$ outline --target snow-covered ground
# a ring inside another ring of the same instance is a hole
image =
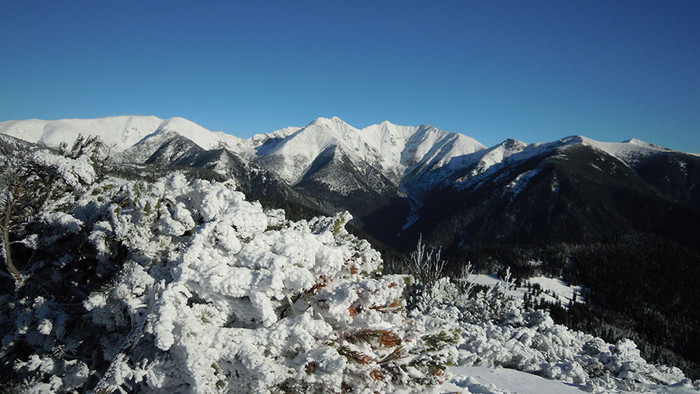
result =
[[[502,368],[493,368],[480,366],[467,367],[463,366],[451,367],[450,372],[455,376],[439,389],[444,393],[491,393],[554,394],[581,393],[586,391],[584,386],[549,379],[512,369]]]
[[[508,368],[493,368],[481,366],[468,367],[462,366],[456,366],[449,369],[454,376],[450,381],[440,387],[439,392],[444,393],[465,393],[498,394],[514,393],[525,394],[572,394],[590,392],[586,386],[547,379],[539,376]],[[698,393],[697,389],[690,385],[680,383],[672,385],[661,385],[647,384],[644,392],[655,393],[668,393],[683,394]],[[621,393],[631,393],[634,391],[614,391]]]
[[[550,303],[561,301],[562,307],[566,308],[570,301],[574,300],[575,294],[575,302],[583,302],[582,291],[583,287],[570,285],[558,278],[550,278],[542,276],[537,276],[528,279],[519,287],[508,287],[507,294],[517,300],[522,300],[525,295],[529,292],[528,283],[532,286],[538,285],[542,290],[541,294],[535,297],[538,300],[543,300]],[[469,280],[475,284],[492,287],[504,281],[496,275],[476,274],[471,274]]]

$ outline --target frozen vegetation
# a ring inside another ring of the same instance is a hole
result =
[[[566,387],[596,392],[615,390],[642,391],[660,387],[688,392],[696,388],[678,369],[647,364],[631,340],[612,343],[556,325],[546,312],[529,310],[508,294],[510,282],[498,281],[486,291],[477,291],[468,281],[440,278],[440,254],[422,245],[411,257],[411,275],[382,275],[382,257],[369,243],[346,232],[347,214],[296,221],[287,220],[282,210],[266,210],[257,202],[247,201],[234,183],[201,180],[177,172],[153,181],[112,178],[99,164],[103,158],[95,141],[78,139],[76,146],[59,154],[43,150],[2,156],[4,229],[9,235],[3,239],[4,290],[0,298],[1,376],[6,392],[242,392],[416,392],[455,389],[476,392],[505,392],[468,375],[474,366],[509,368],[572,384]]]

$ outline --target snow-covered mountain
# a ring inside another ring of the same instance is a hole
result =
[[[290,185],[296,185],[313,174],[318,181],[319,166],[331,153],[351,164],[361,173],[380,175],[383,179],[379,183],[373,182],[376,189],[399,189],[415,200],[421,200],[425,193],[454,184],[461,188],[502,167],[524,161],[570,144],[585,145],[599,150],[633,167],[651,156],[674,151],[635,139],[619,143],[600,142],[581,136],[574,136],[548,143],[526,143],[510,139],[488,149],[477,141],[462,134],[448,132],[429,126],[399,126],[386,121],[359,130],[338,118],[318,118],[305,127],[291,127],[243,139],[221,132],[213,132],[183,118],[160,119],[153,116],[118,116],[98,119],[28,120],[0,122],[0,133],[55,148],[62,142],[71,145],[80,134],[98,136],[122,160],[141,163],[155,160],[155,153],[161,162],[172,163],[204,150],[223,148],[231,151],[248,161],[273,172]],[[347,195],[353,189],[359,189],[330,176],[322,179],[329,187]]]
[[[124,160],[135,162],[145,162],[165,144],[174,145],[170,140],[176,137],[186,138],[203,150],[222,148],[230,150],[266,169],[272,170],[291,185],[297,184],[314,169],[313,163],[330,150],[338,151],[355,165],[364,167],[369,166],[386,177],[397,187],[408,172],[415,171],[422,173],[448,164],[454,158],[470,154],[485,148],[482,144],[464,135],[440,130],[430,126],[398,126],[387,121],[361,129],[354,128],[338,118],[318,118],[303,128],[291,127],[243,139],[221,132],[213,132],[183,118],[160,119],[153,116],[120,116],[98,119],[30,120],[0,122],[0,133],[55,148],[62,142],[71,145],[79,135],[97,136]],[[183,150],[170,153],[175,156],[183,156]],[[164,161],[173,163],[177,158],[173,157]]]
[[[223,145],[236,146],[241,143],[241,139],[222,132],[213,132],[186,119],[178,117],[167,119],[161,119],[154,116],[118,116],[94,119],[78,119],[40,120],[36,119],[0,122],[0,133],[5,134],[31,142],[56,148],[62,142],[71,145],[79,135],[88,136],[97,136],[108,146],[112,147],[115,152],[121,152],[144,140],[170,132],[174,132],[192,141],[203,149],[213,149]]]
[[[590,240],[633,231],[660,233],[688,241],[698,234],[693,228],[690,218],[698,218],[700,202],[700,157],[656,146],[636,140],[619,143],[600,142],[581,136],[571,136],[553,142],[528,144],[511,139],[488,149],[458,158],[460,162],[453,171],[438,170],[426,176],[437,183],[423,196],[423,203],[415,214],[413,233],[432,234],[434,242],[451,245],[477,241],[513,242],[574,241]]]
[[[313,161],[329,148],[340,148],[353,162],[366,162],[398,184],[406,172],[416,168],[436,167],[447,164],[452,158],[472,153],[485,148],[482,144],[471,138],[460,134],[443,131],[430,126],[398,126],[387,121],[361,129],[354,128],[336,117],[330,119],[319,118],[285,138],[256,148],[256,156],[265,158],[256,160],[263,162],[289,182],[293,184],[299,182],[310,168]]]
[[[419,196],[435,186],[434,172],[441,170],[452,173],[461,158],[485,149],[479,142],[461,134],[444,131],[430,126],[399,126],[386,121],[360,130],[337,118],[318,118],[303,128],[291,127],[243,139],[219,132],[212,132],[182,118],[162,120],[155,117],[139,117],[133,116],[89,120],[27,121],[0,122],[0,132],[56,148],[61,143],[72,144],[79,134],[97,136],[110,147],[116,160],[133,163],[155,163],[159,165],[193,165],[211,169],[224,176],[238,175],[237,181],[244,179],[239,161],[251,171],[266,171],[269,175],[262,177],[276,184],[276,188],[293,188],[311,200],[309,204],[326,212],[349,210],[354,213],[358,224],[382,223],[372,231],[396,234],[409,211],[409,201],[414,205],[418,204]],[[205,154],[201,152],[225,148],[229,155]],[[370,216],[383,209],[382,217],[390,213],[391,220]],[[270,190],[270,186],[250,185],[249,189]],[[234,155],[238,164],[231,164],[230,155]]]
[[[252,163],[275,173],[308,196],[322,201],[323,208],[330,211],[348,209],[353,212],[362,224],[372,227],[371,231],[383,240],[387,234],[396,234],[408,213],[412,190],[417,189],[419,183],[429,184],[430,180],[421,176],[429,171],[448,166],[453,159],[484,149],[483,145],[473,139],[460,134],[443,131],[430,126],[399,126],[386,121],[360,130],[335,117],[330,119],[319,118],[283,138],[270,139],[261,144],[253,144],[254,154],[247,155]],[[381,217],[375,217],[375,212],[382,212]]]
[[[304,127],[291,127],[243,139],[220,132],[212,132],[183,118],[161,119],[154,117],[123,116],[99,119],[33,120],[0,122],[0,133],[52,147],[64,142],[70,145],[79,134],[99,136],[112,150],[114,158],[127,162],[201,167],[236,180],[245,190],[282,190],[281,194],[328,213],[350,210],[356,218],[356,223],[380,239],[394,244],[396,233],[402,233],[408,246],[419,233],[434,234],[439,241],[462,242],[478,227],[490,228],[491,217],[503,215],[527,226],[525,234],[514,225],[491,231],[478,231],[481,237],[518,240],[524,234],[530,237],[537,233],[532,217],[523,221],[524,211],[543,215],[546,232],[556,227],[550,225],[560,212],[556,207],[569,206],[567,188],[562,186],[575,177],[580,182],[592,178],[594,186],[604,184],[606,191],[622,187],[632,187],[627,196],[635,195],[648,202],[650,198],[697,206],[700,202],[698,156],[674,151],[634,139],[618,143],[600,142],[581,136],[572,136],[551,142],[527,143],[510,139],[490,148],[467,136],[426,126],[398,126],[387,121],[359,129],[337,118],[319,118]],[[601,212],[599,217],[587,215],[598,223],[615,222],[603,228],[639,228],[641,221],[648,230],[656,227],[627,211],[628,203],[618,209],[616,204],[590,194],[570,195],[584,211]],[[589,228],[581,222],[585,216],[566,209],[562,223],[563,227]],[[467,212],[468,220],[457,219],[456,212]],[[491,201],[499,207],[486,210],[486,201]],[[567,230],[574,240],[579,232]],[[604,215],[603,211],[617,213]]]

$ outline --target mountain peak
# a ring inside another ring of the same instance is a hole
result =
[[[563,138],[559,140],[560,143],[564,145],[569,144],[581,144],[587,142],[588,142],[588,138],[581,135],[572,135]]]
[[[340,125],[347,125],[347,123],[343,121],[343,120],[336,116],[330,117],[332,118],[319,117],[312,121],[309,125],[323,125],[327,126]]]
[[[659,146],[636,138],[632,138],[624,141],[622,142],[624,143],[637,146],[644,147],[660,148]]]
[[[160,128],[170,130],[184,127],[189,128],[195,127],[196,128],[201,128],[203,127],[185,118],[181,117],[172,117],[161,121]]]
[[[525,146],[526,148],[527,144],[519,140],[510,138],[502,142],[500,145],[506,149],[512,150],[520,148],[518,149],[522,150]]]

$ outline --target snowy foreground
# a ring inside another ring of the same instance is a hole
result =
[[[455,375],[449,382],[441,387],[441,392],[448,393],[470,393],[493,394],[518,393],[523,394],[572,394],[588,392],[586,386],[573,384],[544,378],[512,369],[482,367],[451,367],[449,371]],[[665,385],[648,384],[644,386],[642,392],[687,394],[699,392],[694,388],[683,384]],[[627,393],[632,391],[620,390],[616,392]]]
[[[39,172],[26,174],[20,179],[52,188],[38,213],[27,219],[17,238],[35,262],[15,278],[17,291],[1,295],[2,360],[13,371],[6,386],[20,392],[193,392],[200,393],[299,392],[479,392],[654,391],[693,392],[693,385],[679,369],[647,364],[632,341],[622,340],[615,344],[555,324],[545,312],[525,310],[520,302],[509,297],[505,286],[497,283],[487,291],[475,292],[462,282],[444,278],[432,283],[418,283],[410,275],[381,275],[381,254],[345,230],[350,214],[290,222],[282,210],[265,210],[258,202],[248,202],[234,184],[187,178],[184,174],[174,174],[155,180],[128,180],[99,175],[88,155],[62,156],[37,150],[18,163],[6,158],[5,166],[21,165]]]

